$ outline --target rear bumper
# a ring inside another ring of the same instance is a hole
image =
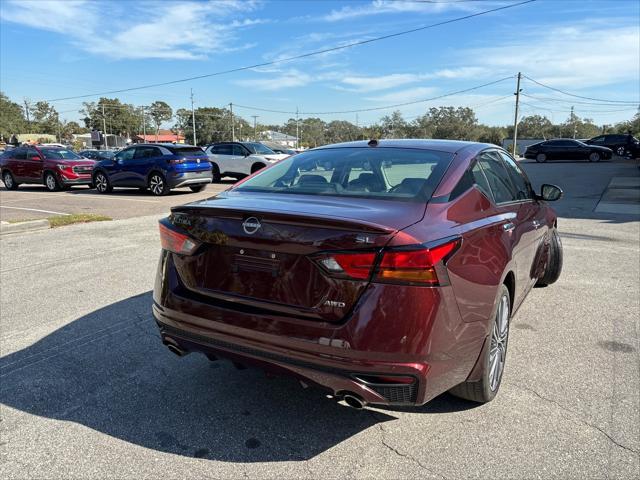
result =
[[[212,182],[212,174],[210,170],[205,171],[185,172],[174,172],[169,176],[168,181],[170,188],[177,188],[185,186],[189,186],[207,184]]]
[[[367,403],[385,405],[421,405],[465,380],[475,364],[487,333],[486,327],[478,322],[466,324],[461,320],[451,287],[429,288],[371,284],[349,316],[339,323],[330,323],[279,315],[254,308],[248,309],[226,302],[192,297],[181,285],[169,253],[162,252],[154,292],[153,313],[165,343],[171,343],[186,351],[196,351],[296,377],[326,389],[338,396],[347,392],[358,395]],[[371,381],[370,377],[387,377],[400,376],[416,379],[410,384]],[[403,299],[402,306],[397,303],[398,297]]]

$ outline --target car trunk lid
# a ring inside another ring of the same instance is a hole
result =
[[[172,209],[170,221],[203,244],[193,256],[174,256],[174,262],[181,282],[188,291],[212,300],[223,300],[244,308],[259,308],[286,315],[333,322],[341,320],[353,307],[369,283],[368,279],[358,280],[332,277],[315,262],[313,257],[321,252],[336,251],[375,251],[387,244],[397,231],[420,220],[424,214],[425,204],[416,202],[376,201],[357,199],[332,199],[294,195],[262,194],[241,194],[229,192],[211,199]]]

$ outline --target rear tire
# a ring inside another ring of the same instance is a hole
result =
[[[46,172],[44,178],[44,184],[49,191],[51,192],[55,192],[61,190],[62,188],[55,176],[52,172]]]
[[[543,163],[547,161],[547,157],[546,154],[542,153],[538,153],[535,158],[537,163]]]
[[[588,158],[590,162],[599,162],[601,159],[601,157],[599,153],[597,152],[591,152]]]
[[[3,182],[7,190],[17,190],[17,189],[19,185],[15,180],[13,176],[10,171],[5,171],[2,176]]]
[[[148,187],[152,194],[156,196],[163,196],[168,194],[170,190],[165,179],[163,175],[159,173],[152,173],[149,178],[148,183]]]
[[[212,163],[212,183],[219,183],[221,180],[221,174],[219,168],[216,164]]]
[[[206,187],[206,185],[198,185],[194,186],[190,186],[191,191],[196,193],[204,191],[204,190]]]
[[[491,332],[486,341],[490,343],[484,350],[482,357],[477,361],[481,362],[481,380],[473,382],[466,381],[451,389],[450,393],[461,398],[480,403],[485,403],[494,399],[498,392],[506,363],[506,358],[511,310],[511,300],[508,288],[503,283],[499,291],[497,307],[491,326]]]
[[[98,172],[94,177],[94,184],[97,191],[102,194],[106,193],[110,193],[113,189],[113,188],[106,174],[102,172]]]
[[[261,163],[257,163],[251,166],[251,174],[252,174],[266,167],[264,166],[267,166]]]
[[[560,237],[556,229],[554,228],[551,233],[547,263],[544,274],[536,283],[536,286],[546,286],[555,283],[560,276],[563,265],[563,251]]]

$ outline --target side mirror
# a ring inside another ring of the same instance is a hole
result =
[[[539,198],[546,201],[555,201],[560,199],[563,195],[563,191],[557,186],[550,184],[543,184],[541,188],[541,194]]]

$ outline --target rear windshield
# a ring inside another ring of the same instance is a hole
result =
[[[171,147],[170,149],[174,155],[193,156],[206,156],[205,152],[199,147]]]
[[[288,158],[241,184],[236,190],[240,191],[340,196],[412,201],[426,201],[431,197],[453,157],[451,153],[419,149],[389,148],[334,148],[309,151]]]
[[[70,159],[77,160],[82,158],[74,152],[70,150],[49,148],[41,148],[40,150],[46,159]]]
[[[254,143],[246,142],[248,143],[243,143],[244,146],[249,149],[251,153],[256,154],[265,155],[274,154],[275,152],[261,143]]]

